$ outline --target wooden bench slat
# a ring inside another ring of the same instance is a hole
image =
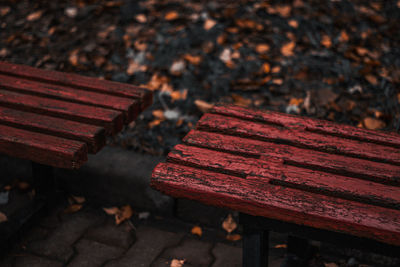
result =
[[[400,166],[393,165],[348,157],[340,155],[330,154],[312,150],[299,148],[282,144],[277,144],[258,140],[248,139],[232,136],[195,130],[191,130],[183,140],[187,144],[221,151],[225,151],[238,154],[249,155],[257,157],[276,157],[291,165],[300,166],[330,172],[347,176],[352,176],[375,181],[386,184],[396,185],[400,185]]]
[[[361,158],[400,165],[400,150],[396,148],[370,143],[361,142],[357,140],[353,140],[330,136],[325,136],[321,134],[290,129],[282,129],[271,125],[241,120],[236,118],[213,114],[205,114],[197,124],[197,128],[201,130],[207,130],[253,138],[299,146],[330,153],[346,155]]]
[[[117,133],[123,128],[123,117],[121,112],[102,108],[73,103],[24,94],[12,92],[4,90],[0,90],[0,105],[11,108],[47,115],[68,119],[80,122],[102,126],[106,129],[108,133]]]
[[[0,125],[0,152],[8,155],[33,161],[39,163],[61,168],[68,168],[72,169],[79,168],[87,159],[87,148],[86,144],[78,141],[65,139],[58,137],[43,134],[24,130],[2,125]]]
[[[160,163],[154,170],[151,185],[158,190],[178,198],[182,197],[197,200],[203,203],[229,208],[256,216],[262,216],[270,218],[333,231],[345,233],[368,238],[394,245],[400,245],[400,211],[332,197],[266,183],[259,181],[258,177],[245,179],[229,175],[168,163]]]
[[[59,118],[36,114],[3,107],[0,106],[0,124],[4,124],[10,126],[40,133],[57,136],[69,139],[72,139],[84,142],[88,145],[89,152],[96,153],[105,145],[106,139],[105,130],[101,127],[63,119]]]
[[[260,159],[249,158],[192,146],[178,145],[168,154],[167,161],[170,162],[210,170],[222,173],[235,175],[245,178],[249,176],[258,176],[261,182],[263,177],[272,183],[287,186],[321,194],[330,195],[346,199],[358,201],[369,204],[373,204],[385,207],[400,209],[400,187],[391,186],[363,180],[301,168],[284,164],[283,160],[273,159],[264,160]]]
[[[58,85],[49,84],[41,82],[24,79],[19,77],[2,75],[0,73],[0,88],[30,94],[57,99],[70,101],[76,103],[87,104],[99,107],[123,111],[126,119],[128,123],[134,120],[138,114],[139,110],[139,104],[137,99],[127,98],[109,95]]]
[[[289,128],[302,128],[309,131],[324,133],[358,140],[371,142],[384,145],[392,146],[400,148],[400,136],[396,134],[388,132],[376,131],[366,129],[358,128],[352,126],[339,124],[332,122],[311,118],[303,117],[267,110],[256,110],[230,105],[222,106],[224,105],[216,105],[212,112],[224,115],[237,117],[240,118],[250,120],[260,121],[268,123],[280,125]]]
[[[140,99],[141,105],[141,111],[152,104],[153,95],[151,91],[135,86],[111,81],[101,80],[97,78],[83,76],[75,74],[61,72],[49,70],[45,70],[34,68],[29,66],[13,64],[6,62],[0,62],[0,73],[9,75],[22,77],[38,81],[47,82],[54,84],[64,85],[81,89],[95,91],[117,96],[122,96]]]

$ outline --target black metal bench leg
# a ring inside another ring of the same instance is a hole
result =
[[[265,230],[254,228],[247,224],[243,225],[243,267],[268,267],[268,254],[269,232]]]
[[[32,162],[32,170],[34,187],[36,191],[36,198],[40,200],[50,200],[54,197],[56,189],[55,183],[54,172],[53,167]]]

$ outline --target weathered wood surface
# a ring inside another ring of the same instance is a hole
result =
[[[69,102],[84,104],[92,106],[112,109],[122,111],[128,123],[134,120],[138,114],[139,110],[139,105],[137,100],[128,98],[106,95],[105,94],[71,88],[64,86],[48,84],[19,78],[0,74],[0,88],[23,93],[61,100],[65,100]]]
[[[0,153],[15,157],[32,160],[39,163],[53,166],[61,168],[69,168],[73,169],[78,168],[87,160],[87,147],[85,143],[73,140],[70,140],[58,137],[19,129],[7,126],[0,125]]]
[[[184,144],[178,145],[169,153],[166,163],[159,164],[153,172],[151,183],[153,187],[169,195],[197,200],[210,205],[215,205],[233,209],[256,216],[262,216],[326,230],[334,231],[372,239],[394,245],[400,245],[400,155],[396,146],[400,136],[392,133],[374,132],[347,126],[342,129],[342,125],[272,112],[264,112],[229,106],[216,106],[212,112],[203,116],[198,123],[196,130],[192,130],[183,140]]]
[[[114,134],[120,131],[123,126],[123,118],[121,113],[117,111],[96,107],[73,103],[41,97],[17,93],[0,89],[0,105],[7,107],[40,114],[48,115],[75,121],[102,126],[109,132]]]
[[[96,153],[105,145],[106,139],[106,134],[104,128],[98,126],[81,123],[49,116],[36,114],[3,107],[0,107],[0,124],[11,126],[17,128],[65,138],[81,141],[87,143],[90,153]]]
[[[124,84],[116,82],[101,80],[100,79],[73,74],[55,71],[38,69],[29,66],[7,63],[9,62],[0,62],[0,73],[8,75],[27,78],[33,80],[47,82],[53,84],[63,85],[80,89],[100,92],[111,95],[134,98],[139,100],[141,107],[141,111],[152,104],[152,100],[153,96],[152,91],[139,87],[127,84]]]
[[[88,152],[97,153],[105,144],[107,136],[116,134],[126,125],[136,118],[140,111],[150,105],[152,101],[152,91],[130,85],[113,82],[72,74],[50,71],[0,61],[0,126],[7,127],[3,129],[4,135],[1,137],[0,152],[12,156],[29,159],[35,162],[47,165],[64,168],[78,168],[86,161]],[[17,135],[13,140],[4,129],[13,129],[9,132]],[[70,150],[67,149],[70,144]]]

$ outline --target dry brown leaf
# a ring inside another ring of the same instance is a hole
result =
[[[86,201],[85,197],[80,196],[76,196],[72,195],[71,197],[74,202],[78,204],[82,204]]]
[[[138,14],[135,18],[138,22],[142,23],[146,23],[147,21],[147,17],[143,14]]]
[[[274,248],[287,248],[287,245],[285,244],[277,244],[279,245],[275,245]]]
[[[342,30],[340,34],[339,41],[342,42],[347,42],[349,41],[349,37],[346,31],[344,30]]]
[[[279,79],[273,79],[272,82],[273,84],[278,85],[282,85],[283,83],[283,79],[277,78]]]
[[[269,45],[265,44],[258,44],[256,47],[256,51],[261,54],[261,53],[265,53],[268,52],[270,48]]]
[[[242,236],[239,234],[228,234],[226,237],[227,240],[232,241],[238,241],[242,239]]]
[[[69,61],[71,65],[76,66],[78,65],[78,59],[79,59],[78,55],[79,49],[76,49],[72,51],[69,56]]]
[[[163,120],[159,119],[156,119],[152,121],[148,124],[149,129],[150,128],[152,128],[160,124]]]
[[[296,28],[298,28],[298,21],[293,19],[288,22],[288,23],[291,27]]]
[[[144,41],[140,40],[136,40],[134,43],[135,50],[136,49],[140,51],[143,51],[147,49],[147,45]]]
[[[166,119],[165,118],[164,115],[164,111],[160,109],[156,110],[153,110],[152,115],[156,118],[162,120]]]
[[[267,73],[269,73],[271,70],[270,64],[268,63],[264,63],[262,66],[262,72]]]
[[[191,63],[191,64],[196,65],[200,64],[201,62],[201,58],[202,60],[201,56],[193,56],[189,54],[185,54],[187,55],[184,55],[184,59]]]
[[[233,218],[231,214],[228,214],[228,215],[225,220],[224,220],[222,224],[222,228],[229,233],[233,232],[237,227],[237,224]]]
[[[203,28],[208,31],[209,30],[215,26],[216,25],[216,21],[212,19],[208,18],[204,23]]]
[[[300,98],[291,98],[289,102],[289,105],[294,105],[298,106],[302,104],[304,101],[304,99]]]
[[[279,73],[281,69],[281,67],[280,66],[276,66],[272,68],[272,73]]]
[[[0,16],[4,16],[8,14],[10,12],[11,8],[7,6],[5,7],[0,7]]]
[[[171,94],[170,92],[171,99],[172,97],[172,102],[176,100],[185,100],[187,97],[188,90],[186,89],[182,90],[184,91],[173,91]]]
[[[252,101],[252,100],[245,98],[243,96],[236,94],[231,94],[232,99],[233,99],[235,104],[240,106],[247,107],[251,105]]]
[[[5,214],[0,211],[0,223],[5,222],[9,219],[8,218]]]
[[[194,226],[191,230],[191,233],[194,235],[198,235],[200,238],[202,235],[202,228],[198,226]]]
[[[324,263],[324,266],[327,267],[340,267],[335,263]]]
[[[117,207],[112,207],[108,208],[103,208],[104,211],[109,215],[115,215],[119,212],[119,208]]]
[[[357,54],[361,56],[364,56],[368,54],[369,53],[368,49],[367,49],[363,47],[356,47]]]
[[[375,130],[384,128],[386,125],[384,121],[370,117],[367,117],[363,119],[363,126],[368,129]]]
[[[281,47],[281,52],[283,55],[289,57],[287,56],[291,56],[293,55],[293,51],[295,47],[295,45],[296,45],[294,41],[287,43]]]
[[[376,76],[375,76],[371,74],[367,75],[366,74],[365,78],[369,83],[373,85],[377,85],[378,84],[378,80],[377,80]]]
[[[198,109],[204,113],[206,113],[210,111],[214,106],[214,104],[206,102],[206,101],[201,100],[197,99],[199,100],[195,100],[195,102],[194,102]]]
[[[185,259],[183,260],[173,259],[171,262],[170,267],[182,267],[184,264],[186,260]]]
[[[26,19],[28,20],[26,21],[33,21],[37,20],[42,16],[43,12],[44,11],[39,10],[39,11],[34,12],[28,15]]]
[[[21,191],[27,190],[30,186],[30,184],[26,182],[21,181],[20,180],[17,184],[18,189],[23,190]]]
[[[282,6],[277,6],[276,9],[277,13],[279,13],[282,17],[286,18],[290,16],[291,8],[289,5],[280,5]]]
[[[135,62],[136,61],[130,60],[129,65],[128,63],[128,67],[126,71],[126,72],[128,75],[132,75],[137,72],[140,71],[145,72],[147,69],[148,68],[144,65],[140,65]]]
[[[119,211],[115,216],[115,220],[117,225],[118,225],[122,222],[126,220],[131,218],[133,214],[133,211],[129,204],[124,206],[122,206]]]
[[[69,206],[65,209],[64,208],[64,213],[74,213],[80,210],[81,210],[83,205],[81,204],[73,204]]]
[[[330,37],[328,35],[324,35],[322,36],[321,45],[322,45],[326,47],[326,48],[330,48],[332,44]]]
[[[169,12],[165,15],[165,19],[169,21],[175,20],[179,18],[179,14],[175,11],[171,11]]]

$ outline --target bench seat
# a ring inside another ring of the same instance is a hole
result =
[[[161,163],[154,169],[151,181],[152,187],[174,197],[196,200],[206,204],[232,209],[247,214],[299,225],[367,239],[394,246],[400,246],[400,135],[363,129],[320,120],[269,111],[262,111],[228,105],[218,105],[209,113],[204,115],[193,130],[169,154],[165,163]]]
[[[6,62],[0,62],[0,153],[30,160],[37,163],[54,167],[76,169],[86,162],[88,153],[97,153],[105,144],[107,136],[115,135],[136,118],[140,112],[152,103],[152,92],[143,88],[125,84],[72,74],[35,68]]]

